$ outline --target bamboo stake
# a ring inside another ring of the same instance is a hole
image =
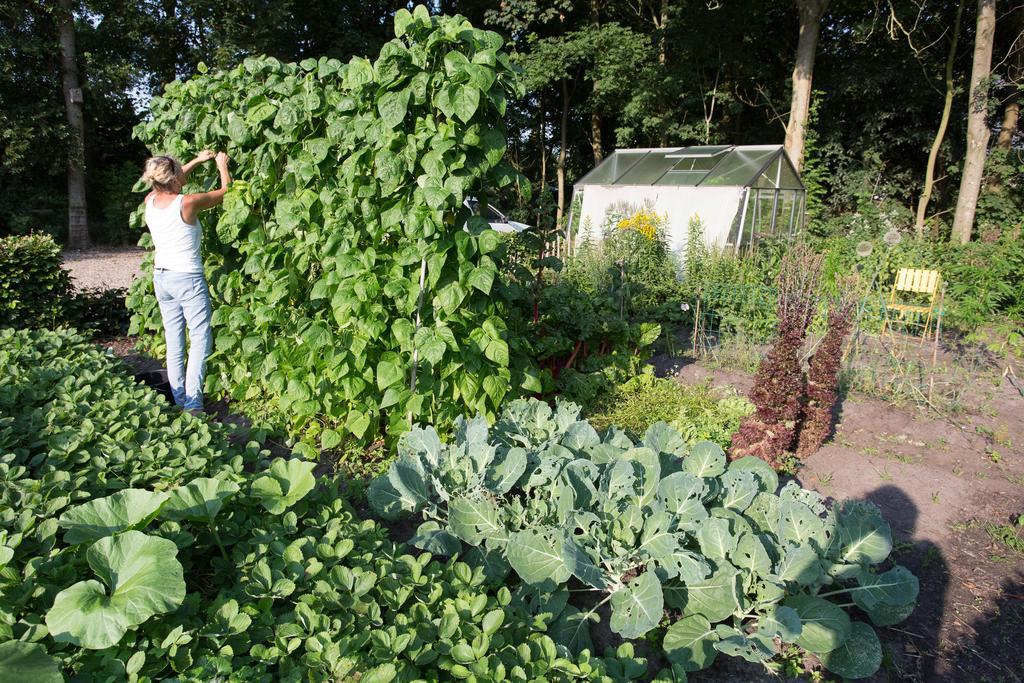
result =
[[[415,322],[415,329],[413,339],[414,346],[413,355],[413,360],[410,383],[410,391],[415,392],[418,366],[418,349],[415,345],[415,333],[420,329],[421,323],[421,310],[425,284],[426,264],[425,257],[421,259],[421,265],[419,283],[419,289]],[[412,426],[412,412],[410,408],[407,416],[410,427]]]
[[[944,298],[947,284],[943,283],[940,296],[939,307],[935,328],[935,334],[933,346],[932,366],[934,370],[937,362],[937,354],[941,330],[941,325],[944,308]]]

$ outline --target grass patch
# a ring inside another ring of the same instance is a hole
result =
[[[698,385],[683,385],[673,379],[655,377],[649,373],[635,377],[620,385],[611,393],[590,407],[587,418],[599,430],[615,424],[640,437],[652,423],[663,421],[678,429],[688,444],[703,440],[713,441],[724,447],[728,446],[743,417],[753,412],[753,405],[745,398],[734,393],[724,395],[712,389],[709,383]]]

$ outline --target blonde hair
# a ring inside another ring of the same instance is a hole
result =
[[[172,156],[155,156],[146,160],[142,177],[143,182],[159,190],[172,191],[174,182],[183,171],[181,163]]]

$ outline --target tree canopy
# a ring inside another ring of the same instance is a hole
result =
[[[504,0],[440,0],[439,12],[459,14],[510,39],[528,91],[508,107],[509,161],[533,182],[533,196],[503,196],[506,211],[532,222],[554,223],[559,177],[567,187],[616,147],[718,143],[747,144],[782,143],[786,135],[802,3],[787,0],[716,2],[681,0]],[[392,0],[147,0],[138,3],[80,0],[74,5],[79,67],[84,100],[87,184],[91,227],[96,241],[136,241],[127,229],[127,215],[138,199],[129,192],[147,150],[131,136],[132,127],[147,116],[148,102],[172,80],[190,78],[201,61],[213,68],[232,68],[247,56],[268,55],[284,61],[375,54],[387,39],[394,12],[408,3]],[[911,229],[931,146],[944,111],[945,77],[958,3],[929,0],[831,1],[820,21],[805,157],[817,176],[818,231],[847,230],[877,216]],[[65,158],[69,139],[62,93],[57,17],[50,3],[16,0],[0,8],[0,192],[13,200],[0,207],[0,235],[40,229],[60,235],[66,230]],[[1001,229],[1021,204],[1022,134],[999,135],[1022,98],[1022,3],[998,2],[991,76],[984,80],[992,147],[1002,150],[983,181],[976,225]],[[926,212],[929,235],[948,237],[967,144],[968,100],[977,3],[965,1],[959,42],[952,56],[954,93],[949,123],[937,155],[934,186]]]

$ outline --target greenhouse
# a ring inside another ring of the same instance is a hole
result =
[[[587,239],[599,239],[623,217],[641,210],[652,211],[664,220],[669,244],[675,251],[685,248],[691,220],[699,218],[707,246],[738,252],[751,249],[761,240],[774,237],[792,237],[803,228],[806,192],[798,173],[781,145],[738,146],[717,145],[676,148],[629,149],[615,151],[575,184],[567,241],[574,248]]]

